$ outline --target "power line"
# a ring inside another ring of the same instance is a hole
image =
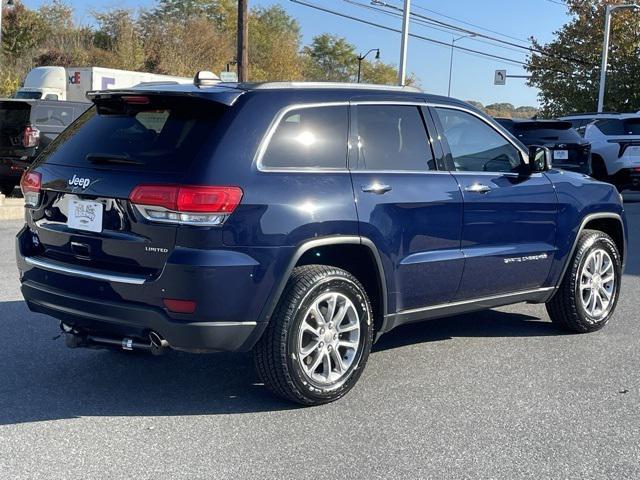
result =
[[[462,20],[435,10],[431,9],[418,5],[414,5],[414,8],[417,9],[435,14],[448,19],[476,28],[507,38],[525,43],[529,43],[529,40],[528,40],[513,36],[494,30],[469,22]]]
[[[467,53],[499,60],[519,66],[529,66],[526,62],[484,52],[455,45],[428,37],[409,32],[410,36],[448,48],[453,48]],[[313,9],[351,20],[371,26],[393,32],[398,33],[402,32],[398,29],[394,28],[359,18],[300,0],[289,0],[293,3],[299,4]],[[561,70],[548,69],[557,73],[566,74],[570,74]]]
[[[548,56],[553,56],[542,50],[532,47],[519,45],[509,41],[503,40],[475,31],[464,28],[413,12],[412,15],[428,22],[433,22],[437,24],[463,33],[470,34],[496,42],[519,48],[528,52]],[[574,57],[562,56],[556,55],[553,57],[560,59],[570,61],[584,65],[591,65],[591,64],[581,59]],[[402,11],[402,9],[394,5],[392,5],[380,0],[371,0],[372,3],[378,5],[398,11]]]
[[[356,6],[374,11],[394,18],[395,19],[403,17],[398,13],[389,11],[369,5],[360,3],[354,0],[342,0],[345,2]],[[427,28],[449,34],[452,34],[451,29],[446,29],[443,27],[436,26],[429,22],[418,18],[415,18],[411,21]],[[521,51],[509,46],[501,45],[481,40],[477,38],[470,37],[468,39],[481,43],[495,47],[504,49],[520,53],[522,53]]]

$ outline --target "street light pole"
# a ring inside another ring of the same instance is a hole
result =
[[[404,0],[403,22],[400,57],[398,76],[398,83],[400,86],[404,86],[406,82],[406,66],[407,54],[409,31],[411,0]]]
[[[600,75],[599,91],[597,112],[599,113],[603,112],[606,82],[606,75],[608,63],[608,55],[610,35],[611,15],[615,10],[622,9],[639,9],[640,7],[636,4],[623,4],[619,5],[607,5],[605,15],[604,40],[603,44],[602,59]]]
[[[358,61],[358,66],[357,83],[360,83],[361,79],[361,65],[363,60],[371,53],[375,51],[377,52],[375,58],[378,59],[380,58],[380,49],[376,48],[370,50],[366,53],[364,55],[360,55],[357,57]]]
[[[451,95],[452,73],[455,44],[455,42],[456,42],[465,38],[475,37],[477,35],[473,34],[468,34],[470,35],[464,35],[457,38],[452,38],[451,46],[450,63],[449,75],[448,88],[448,95],[446,96],[450,97]]]

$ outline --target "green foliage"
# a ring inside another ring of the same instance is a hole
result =
[[[325,33],[314,37],[310,45],[304,48],[307,64],[306,68],[308,77],[317,81],[333,81],[344,82],[351,81],[357,71],[357,55],[355,47],[344,38]]]
[[[12,8],[5,7],[3,11],[2,34],[2,54],[12,57],[18,57],[29,52],[39,45],[46,38],[46,23],[36,11],[28,9],[21,3],[16,2],[16,5]]]
[[[98,66],[192,77],[197,70],[223,71],[228,63],[234,64],[236,53],[237,0],[157,0],[155,7],[137,12],[123,9],[94,11],[95,26],[87,27],[74,24],[74,11],[65,0],[51,0],[35,10],[29,9],[17,0],[14,8],[4,8],[0,88],[0,95],[11,95],[30,69],[39,65],[80,66]],[[327,34],[316,36],[309,45],[303,48],[299,23],[279,5],[253,9],[249,13],[249,80],[254,81],[284,80],[355,81],[358,64],[356,47],[343,38]],[[397,70],[392,64],[363,60],[362,65],[362,82],[396,84]],[[415,76],[410,76],[408,83],[417,84]]]
[[[597,104],[605,8],[607,4],[616,4],[620,2],[611,0],[566,0],[567,5],[573,18],[556,33],[554,40],[544,45],[532,38],[533,47],[544,51],[548,55],[532,54],[527,67],[532,76],[528,84],[540,89],[540,98],[543,113],[551,117],[573,112],[595,111]],[[620,10],[613,13],[611,29],[610,61],[608,69],[605,102],[605,110],[636,111],[640,108],[640,37],[638,33],[638,15],[628,10]],[[566,58],[576,59],[571,61]]]
[[[538,113],[538,109],[531,106],[524,106],[516,107],[509,103],[496,103],[485,106],[479,102],[471,100],[467,100],[468,103],[480,110],[493,117],[502,118],[512,118],[529,119],[536,116]]]

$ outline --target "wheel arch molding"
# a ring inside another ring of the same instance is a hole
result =
[[[576,250],[581,235],[584,230],[591,229],[602,231],[612,237],[619,251],[622,262],[622,270],[624,270],[627,256],[627,229],[622,215],[614,212],[599,212],[587,214],[583,217],[564,262],[559,276],[555,284],[555,289],[559,288],[566,274]],[[610,225],[615,225],[617,229],[611,230]]]
[[[365,237],[341,235],[310,239],[303,242],[296,247],[293,253],[283,263],[282,271],[277,276],[277,280],[260,315],[261,321],[266,322],[270,320],[285,289],[292,272],[297,266],[314,263],[334,266],[345,269],[354,275],[366,289],[374,310],[374,317],[376,317],[376,327],[381,327],[383,321],[387,314],[387,285],[386,276],[381,256],[373,241]],[[365,278],[360,278],[357,271],[351,271],[347,261],[332,261],[333,257],[323,258],[321,254],[339,251],[350,247],[368,252],[372,260],[372,264],[375,268],[375,279]],[[375,283],[376,292],[368,291],[367,286],[371,287]],[[315,254],[321,253],[316,260]],[[314,261],[310,261],[312,253]]]

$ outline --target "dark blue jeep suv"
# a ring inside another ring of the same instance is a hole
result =
[[[350,390],[361,375],[374,340],[398,325],[520,302],[546,303],[552,321],[573,332],[590,332],[602,328],[611,317],[617,303],[626,248],[626,223],[621,199],[615,188],[580,174],[551,169],[548,149],[541,147],[526,148],[498,124],[464,102],[420,93],[417,89],[333,84],[231,84],[197,81],[192,85],[147,85],[124,91],[96,92],[90,96],[95,105],[58,137],[24,175],[21,184],[26,203],[26,224],[17,237],[17,258],[23,294],[30,309],[59,318],[69,346],[163,352],[169,348],[194,352],[254,350],[257,370],[267,386],[281,396],[308,405],[333,401]]]

